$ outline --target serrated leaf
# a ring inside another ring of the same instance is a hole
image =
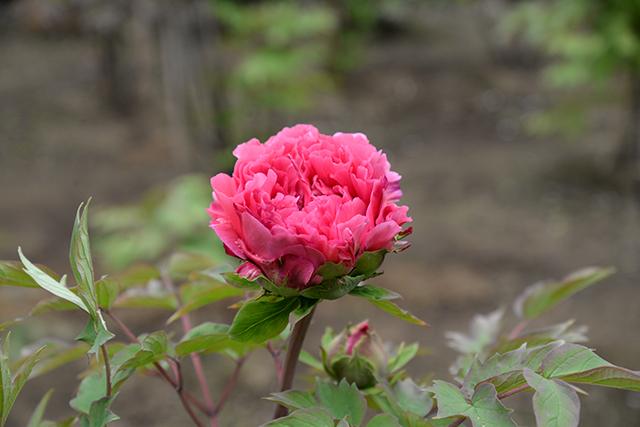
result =
[[[387,369],[389,373],[392,373],[406,365],[410,361],[414,358],[417,353],[419,349],[419,343],[414,343],[406,347],[402,342],[396,352],[389,360]]]
[[[556,379],[547,379],[537,374],[529,368],[524,368],[523,373],[529,386],[535,390],[533,401],[534,412],[536,417],[537,427],[577,427],[579,422],[580,402],[575,390],[563,381]]]
[[[390,301],[386,300],[368,300],[373,304],[390,314],[400,319],[413,324],[430,327],[427,323],[416,317],[406,310],[401,309],[395,304]]]
[[[366,409],[366,402],[363,396],[359,392],[355,384],[349,385],[346,380],[342,379],[337,386],[331,382],[323,382],[320,378],[316,378],[315,390],[317,399],[322,407],[330,412],[334,419],[341,419],[348,415],[351,415],[351,422],[355,425],[360,425],[363,421]]]
[[[270,397],[265,399],[282,405],[294,411],[299,409],[314,408],[319,407],[319,404],[315,397],[306,391],[293,390],[277,393],[272,393]]]
[[[25,267],[23,263],[15,261],[0,261],[0,285],[27,287],[39,287],[38,283],[28,274],[24,270]],[[60,281],[59,277],[52,271],[42,265],[36,264],[37,267],[46,274],[50,276],[55,281]]]
[[[577,271],[558,282],[550,281],[537,283],[526,289],[522,296],[518,298],[514,304],[514,311],[519,318],[526,319],[533,319],[579,291],[588,287],[610,276],[615,272],[615,268],[588,268]]]
[[[455,416],[463,416],[468,418],[474,427],[483,427],[487,426],[504,427],[518,427],[510,417],[511,410],[504,407],[497,397],[496,389],[492,384],[484,383],[479,385],[469,402],[459,389],[454,385],[437,379],[429,390],[434,393],[434,398],[437,400],[438,408],[437,418],[445,418]]]
[[[349,294],[350,295],[370,300],[387,300],[401,298],[401,296],[394,292],[387,289],[370,285],[361,285],[354,288]]]
[[[53,389],[50,389],[43,397],[38,404],[34,410],[28,422],[27,427],[41,427],[42,418],[47,405],[50,398],[53,392]]]
[[[226,282],[230,285],[241,290],[245,290],[249,291],[262,289],[262,286],[256,281],[252,281],[242,277],[235,273],[221,273]]]
[[[285,417],[264,424],[260,427],[334,427],[334,420],[330,413],[323,409],[317,408],[311,408],[309,409],[303,409],[295,411]]]
[[[401,427],[396,418],[391,415],[387,414],[378,414],[369,421],[366,425],[366,427]]]
[[[366,278],[363,274],[355,277],[349,276],[345,276],[328,280],[324,280],[320,283],[312,286],[300,292],[301,296],[312,299],[321,300],[319,299],[332,300],[339,299],[350,292],[360,283]]]
[[[598,356],[591,350],[581,345],[570,343],[566,343],[553,349],[543,358],[542,365],[542,375],[546,378],[556,378],[581,372],[600,367],[614,366]]]
[[[241,308],[236,315],[230,329],[229,334],[231,339],[243,342],[263,342],[278,335],[287,325],[289,321],[289,314],[300,306],[300,302],[298,298],[289,298],[273,302],[265,301],[250,301]]]
[[[179,309],[168,319],[166,323],[169,324],[186,314],[192,311],[211,303],[234,296],[244,295],[243,291],[231,286],[223,284],[217,284],[219,285],[207,289],[189,296],[189,298],[183,298],[184,305]],[[181,294],[183,293],[182,289],[190,285],[186,284],[181,289]]]
[[[91,198],[83,208],[84,203],[81,203],[78,209],[73,229],[71,241],[70,256],[71,267],[78,285],[80,297],[85,303],[90,314],[94,317],[98,309],[97,302],[97,296],[94,284],[94,276],[88,232],[87,217],[87,211]]]
[[[78,307],[91,314],[91,313],[81,298],[69,290],[66,286],[66,275],[62,276],[59,283],[50,276],[30,262],[23,254],[20,247],[18,249],[19,256],[25,267],[25,272],[37,282],[39,286],[51,293],[72,303],[78,306]]]
[[[95,287],[97,296],[97,303],[99,307],[109,310],[113,304],[120,291],[120,287],[117,279],[110,278],[105,276],[95,283]]]

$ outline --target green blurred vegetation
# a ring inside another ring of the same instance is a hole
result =
[[[529,0],[518,3],[501,21],[498,30],[503,37],[512,38],[519,35],[551,57],[551,61],[544,67],[545,80],[554,88],[563,90],[560,94],[563,99],[556,107],[532,121],[533,130],[543,134],[557,132],[574,136],[587,125],[586,110],[595,104],[612,101],[611,92],[616,90],[610,83],[622,74],[627,88],[637,85],[640,78],[640,3],[636,0],[569,0],[537,1]],[[640,101],[631,99],[631,110]],[[585,102],[587,96],[591,102]]]

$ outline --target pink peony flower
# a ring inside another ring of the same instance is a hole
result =
[[[402,225],[412,220],[407,215],[408,207],[395,205],[402,194],[399,185],[400,175],[391,171],[385,155],[370,144],[365,135],[337,133],[333,136],[321,135],[315,127],[308,125],[299,125],[283,130],[262,145],[256,138],[238,146],[233,153],[238,158],[232,176],[221,173],[211,179],[214,201],[207,210],[212,218],[210,225],[222,241],[229,254],[248,261],[239,267],[236,273],[251,280],[263,275],[276,285],[302,290],[323,281],[317,270],[327,262],[343,265],[348,274],[362,253],[392,249],[398,235],[408,234],[409,230],[402,232]]]

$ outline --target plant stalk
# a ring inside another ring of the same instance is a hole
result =
[[[278,391],[283,392],[289,390],[292,386],[296,368],[303,342],[307,332],[316,307],[314,307],[310,312],[295,325],[289,340],[289,345],[286,353],[284,366]],[[286,416],[288,410],[285,406],[278,404],[274,410],[273,416],[273,420]]]

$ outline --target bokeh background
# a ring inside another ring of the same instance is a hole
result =
[[[131,261],[159,261],[175,247],[220,254],[204,210],[210,201],[208,177],[233,167],[232,147],[255,136],[262,141],[285,126],[313,123],[322,133],[361,132],[388,155],[393,169],[402,175],[403,200],[414,220],[410,250],[386,258],[383,275],[373,280],[405,296],[400,304],[431,324],[431,328],[408,325],[365,303],[347,298],[320,305],[305,346],[314,355],[325,324],[337,328],[368,318],[384,339],[393,343],[418,341],[428,350],[410,365],[416,379],[434,374],[446,380],[455,352],[446,347],[445,331],[466,329],[474,314],[506,308],[506,328],[515,324],[510,303],[530,283],[563,276],[584,266],[615,266],[618,274],[556,307],[533,328],[570,319],[589,326],[589,345],[611,363],[640,370],[640,271],[640,231],[637,146],[640,140],[640,6],[633,0],[533,0],[325,0],[285,1],[175,0],[5,0],[0,2],[0,259],[16,260],[18,245],[31,260],[68,274],[69,239],[77,206],[92,196],[89,218],[98,274],[113,273]],[[113,426],[189,425],[172,389],[153,378],[136,378],[124,387],[112,410],[123,418]],[[272,404],[259,400],[275,388],[275,373],[266,351],[251,356],[220,422],[226,426],[259,425],[268,419]],[[56,388],[45,417],[59,421],[74,414],[68,404],[87,360],[80,360],[28,382],[9,418],[8,426],[24,426],[36,403],[49,388]],[[581,426],[640,424],[640,395],[593,388],[583,399]],[[11,327],[14,349],[51,335],[70,342],[80,331],[81,314],[49,312]],[[43,294],[32,289],[0,289],[0,323],[24,316]],[[162,329],[169,312],[121,309],[119,313],[137,333]],[[216,397],[227,382],[232,364],[213,358],[205,364]],[[229,322],[233,312],[222,303],[197,311],[196,319]],[[528,396],[507,398],[506,406],[528,408]],[[515,418],[520,425],[534,425],[533,415],[526,411]]]

